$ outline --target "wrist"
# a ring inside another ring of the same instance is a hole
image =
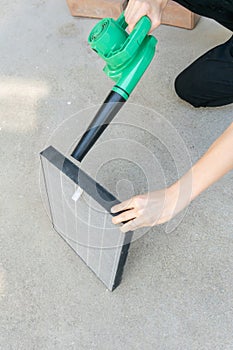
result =
[[[168,186],[166,198],[167,197],[171,199],[169,200],[173,203],[174,209],[174,216],[177,214],[190,204],[193,199],[192,196],[192,179],[189,175],[187,178],[182,178],[180,179],[169,187]]]

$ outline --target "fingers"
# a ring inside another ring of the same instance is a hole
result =
[[[132,209],[134,206],[134,198],[132,198],[130,199],[125,201],[111,208],[111,212],[114,213],[116,213],[130,209]]]
[[[125,18],[129,18],[128,17],[132,11],[133,8],[135,3],[135,0],[129,0],[128,4],[124,12],[124,13]]]
[[[177,189],[174,190],[172,186],[158,191],[149,192],[145,194],[135,196],[132,198],[124,202],[117,205],[112,208],[112,213],[117,213],[115,217],[111,220],[115,224],[121,223],[124,225],[120,228],[122,232],[126,232],[131,230],[135,230],[141,227],[147,226],[150,227],[164,223],[168,221],[177,214],[173,211],[177,205],[177,199],[178,201],[177,193]],[[178,191],[178,195],[179,197],[179,189]]]
[[[121,203],[113,207],[112,206],[111,212],[113,213],[117,213],[119,214],[111,219],[114,224],[118,224],[123,223],[123,226],[119,229],[123,232],[126,232],[131,230],[135,230],[138,228],[145,226],[147,221],[145,220],[145,216],[143,215],[143,211],[142,209],[146,207],[148,203],[149,195],[150,194],[145,194],[147,195],[140,195],[133,197],[132,198]]]
[[[160,16],[154,18],[152,21],[151,29],[150,29],[149,33],[150,35],[153,31],[155,29],[160,26],[161,22],[161,15],[163,14],[158,15]]]
[[[126,233],[126,232],[135,230],[144,226],[145,226],[141,218],[137,218],[135,219],[130,221],[125,224],[120,228],[121,232]]]
[[[112,218],[112,222],[115,224],[117,224],[131,220],[136,218],[137,216],[137,214],[135,210],[129,210],[125,211],[115,217]]]
[[[135,1],[131,1],[128,6],[125,12],[125,19],[128,24],[128,28],[129,32],[131,32],[136,24],[140,19],[143,16],[148,14],[148,9],[149,7],[147,3],[145,2]]]
[[[157,1],[153,0],[129,0],[128,6],[127,7],[125,11],[125,19],[128,24],[129,33],[130,32],[131,32],[136,24],[140,19],[143,16],[147,15],[150,19],[152,24],[151,25],[150,33],[161,24],[161,18],[163,9],[166,7],[168,0]]]

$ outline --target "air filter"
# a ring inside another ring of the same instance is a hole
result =
[[[122,233],[119,228],[112,224],[110,211],[111,207],[119,202],[114,196],[71,161],[51,146],[41,152],[41,159],[45,185],[52,223],[54,228],[60,235],[105,285],[111,291],[115,289],[121,281],[130,243],[132,236],[132,232]],[[84,191],[80,198],[76,202],[74,194],[77,192],[77,185]]]

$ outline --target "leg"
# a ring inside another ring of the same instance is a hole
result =
[[[211,50],[199,58],[195,61],[181,73],[180,73],[175,82],[175,89],[179,97],[193,105],[195,107],[215,107],[233,103],[233,35],[232,38],[225,43]]]

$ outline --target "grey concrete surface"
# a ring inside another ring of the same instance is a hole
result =
[[[108,292],[75,254],[53,230],[44,205],[44,195],[40,185],[39,152],[51,143],[67,154],[92,117],[94,112],[113,84],[102,72],[103,63],[88,47],[86,38],[96,20],[71,18],[64,0],[38,0],[12,1],[0,0],[0,120],[1,174],[0,281],[0,349],[99,350],[131,349],[182,350],[233,350],[233,243],[232,230],[233,224],[232,173],[227,175],[198,198],[181,217],[172,223],[151,229],[132,244],[122,283],[113,293]],[[211,20],[202,19],[194,31],[162,26],[155,33],[159,40],[158,51],[155,59],[132,96],[128,104],[83,163],[84,168],[122,199],[131,194],[147,190],[149,182],[156,187],[173,182],[196,161],[232,120],[232,105],[214,109],[195,109],[178,99],[173,88],[174,77],[198,56],[210,48],[228,39],[231,33]]]

